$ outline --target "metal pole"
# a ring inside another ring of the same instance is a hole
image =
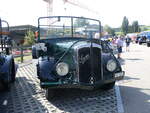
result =
[[[20,56],[21,58],[21,63],[23,63],[23,48],[22,44],[20,48],[21,52]]]
[[[0,18],[0,43],[1,49],[3,52],[3,46],[2,33],[2,20]]]

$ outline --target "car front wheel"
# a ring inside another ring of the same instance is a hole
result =
[[[51,100],[54,96],[55,91],[56,90],[52,89],[47,88],[46,91],[45,95],[47,100]]]
[[[11,71],[11,76],[10,74],[11,78],[11,81],[12,83],[15,82],[16,73],[14,61],[13,60]]]
[[[0,81],[0,92],[1,90],[4,91],[9,91],[10,89],[10,82],[8,82]]]
[[[113,89],[113,88],[115,84],[115,82],[113,82],[111,83],[106,84],[101,88],[105,90]]]

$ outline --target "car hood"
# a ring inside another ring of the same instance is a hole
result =
[[[75,39],[77,40],[73,39],[67,39],[61,40],[63,39],[59,40],[56,40],[56,39],[54,40],[42,40],[42,44],[44,41],[46,48],[47,46],[47,51],[45,55],[50,56],[55,58],[59,58],[60,57],[66,52],[67,54],[71,54],[73,55],[76,48],[80,46],[85,45],[89,43],[89,41],[81,39],[80,40],[78,39],[79,40]]]

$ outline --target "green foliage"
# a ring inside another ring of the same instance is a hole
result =
[[[122,22],[121,30],[122,28],[122,32],[124,33],[125,36],[128,32],[128,29],[129,23],[128,19],[125,15]]]
[[[133,33],[133,28],[130,24],[128,27],[128,33]]]
[[[120,36],[124,35],[123,32],[115,32],[116,35],[120,35]]]
[[[110,34],[114,36],[115,34],[115,30],[109,26],[107,25],[104,26],[104,31],[108,32],[108,34]]]
[[[133,21],[132,26],[133,33],[134,32],[139,32],[139,26],[138,21]]]
[[[26,34],[25,36],[25,40],[24,45],[30,46],[34,44],[35,42],[35,37],[34,32],[29,30]]]
[[[150,30],[150,26],[146,26],[142,25],[143,26],[140,26],[141,31],[149,31]]]

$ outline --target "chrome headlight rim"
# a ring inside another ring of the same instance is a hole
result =
[[[107,61],[106,67],[109,72],[114,72],[116,70],[117,66],[117,64],[115,60],[111,59]]]
[[[68,64],[64,62],[61,62],[57,64],[56,67],[56,71],[57,75],[62,76],[66,76],[69,72],[69,65]]]

